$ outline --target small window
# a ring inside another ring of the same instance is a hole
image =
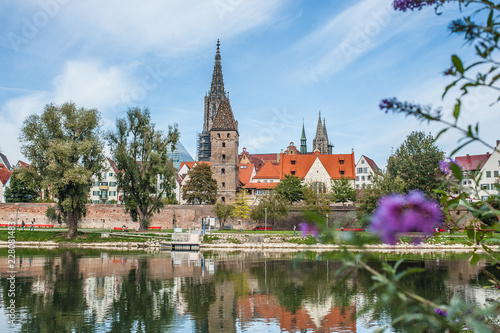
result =
[[[364,181],[365,181],[365,176],[361,176],[361,180]]]
[[[359,181],[359,176],[356,176],[356,181]]]
[[[245,169],[248,167],[245,165],[241,165],[240,167],[241,169]]]
[[[221,201],[224,202],[225,202],[225,197],[221,197]]]
[[[291,171],[291,175],[295,175],[295,171]]]
[[[367,180],[370,181],[371,179],[371,175],[369,175],[368,177],[367,175]]]
[[[344,171],[340,171],[340,175],[343,176],[344,175]]]
[[[480,198],[484,201],[487,201],[489,198],[489,196],[483,196]]]
[[[484,190],[489,190],[490,189],[489,184],[481,184],[481,189]]]
[[[226,146],[225,142],[223,142],[222,145],[223,148],[227,147]]]
[[[221,137],[220,133],[217,133],[217,137],[220,138],[221,138]]]
[[[494,171],[494,177],[499,177],[499,171]]]
[[[222,159],[225,160],[226,159],[226,155],[224,154],[222,154]]]
[[[225,182],[222,182],[222,188],[225,188]]]
[[[486,171],[486,178],[491,178],[491,171]]]
[[[221,174],[225,174],[225,168],[222,168],[221,170]]]
[[[339,162],[342,166],[344,164],[344,160],[339,160]]]
[[[295,159],[294,161],[293,159],[291,162],[292,165],[295,165],[296,163]]]
[[[363,168],[357,168],[357,173],[363,173]]]
[[[230,133],[227,133],[227,138],[230,138]]]
[[[364,158],[361,162],[361,164],[364,164],[365,162]]]
[[[109,177],[113,177],[113,173],[109,173]]]
[[[356,189],[359,189],[360,187],[360,185],[358,183],[356,186]]]

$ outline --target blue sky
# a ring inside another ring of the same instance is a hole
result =
[[[45,103],[74,101],[77,105],[101,110],[104,131],[113,128],[117,117],[123,117],[128,107],[149,107],[157,128],[167,130],[169,124],[177,123],[181,133],[181,141],[194,158],[196,154],[196,133],[202,130],[204,97],[210,86],[217,40],[220,39],[225,89],[229,92],[233,112],[239,123],[240,145],[252,153],[278,152],[292,142],[299,146],[303,118],[310,151],[320,110],[326,121],[329,138],[334,143],[334,153],[350,153],[353,148],[357,159],[362,155],[370,157],[383,169],[389,156],[414,129],[436,134],[443,126],[422,124],[401,115],[384,114],[377,106],[382,98],[393,97],[443,107],[446,114],[455,101],[452,94],[443,101],[441,96],[448,79],[441,74],[450,64],[450,55],[456,53],[466,60],[472,60],[471,51],[458,36],[449,35],[447,24],[460,13],[451,6],[438,17],[432,9],[406,13],[394,12],[388,0],[333,1],[286,0],[132,1],[20,0],[4,3],[0,10],[0,149],[14,165],[22,156],[18,139],[22,122],[28,115],[41,112]],[[493,145],[500,136],[498,129],[498,106],[488,107],[494,96],[492,92],[479,90],[472,93],[464,102],[463,123],[479,120],[483,138]],[[457,144],[458,134],[450,132],[436,142],[448,154]],[[479,144],[467,147],[458,154],[480,154],[491,150]]]

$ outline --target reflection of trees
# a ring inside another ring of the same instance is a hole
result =
[[[35,286],[34,282],[23,277],[18,290],[16,285],[16,307],[26,307],[26,318],[21,318],[22,326],[21,331],[26,332],[65,332],[69,331],[82,332],[89,332],[93,331],[94,323],[85,320],[84,313],[85,307],[85,303],[83,299],[83,280],[79,268],[78,257],[76,253],[72,251],[66,251],[61,254],[61,265],[55,265],[53,274],[46,274],[45,279],[42,286],[38,286],[39,292],[34,292]],[[52,273],[50,269],[46,268],[46,273]]]
[[[166,327],[171,327],[175,314],[174,302],[171,290],[172,284],[166,286],[163,280],[150,280],[148,274],[149,268],[149,264],[146,258],[138,259],[137,269],[131,269],[126,277],[124,277],[119,298],[113,304],[111,320],[111,328],[108,332],[129,332],[133,331],[142,332],[160,332],[164,331]]]
[[[208,322],[208,312],[210,307],[215,301],[215,283],[193,278],[186,279],[182,285],[181,290],[183,297],[187,304],[187,311],[193,317],[195,332],[208,332],[209,323]]]

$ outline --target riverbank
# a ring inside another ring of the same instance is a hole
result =
[[[201,238],[200,249],[208,251],[213,250],[231,251],[236,250],[261,250],[270,251],[274,250],[293,251],[339,251],[347,248],[351,251],[367,250],[381,252],[418,251],[458,251],[462,252],[483,251],[480,247],[471,246],[463,235],[437,235],[419,244],[412,243],[409,237],[404,237],[402,242],[395,245],[382,244],[378,242],[372,242],[362,248],[346,244],[341,237],[328,244],[322,244],[320,239],[295,235],[289,233],[279,234],[274,233],[268,234],[257,232],[249,233],[216,233],[208,234]],[[95,231],[79,232],[78,237],[68,241],[61,232],[40,230],[35,232],[16,232],[15,246],[19,248],[50,248],[115,249],[129,250],[152,249],[161,249],[161,242],[171,242],[173,234],[168,232],[122,233],[114,233]],[[0,248],[6,248],[12,245],[12,240],[8,242],[8,234],[7,230],[0,230]],[[491,237],[487,242],[489,247],[494,251],[499,251],[500,241],[499,237]],[[372,237],[367,233],[357,233],[361,237]]]

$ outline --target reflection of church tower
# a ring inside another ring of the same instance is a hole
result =
[[[221,102],[229,99],[225,92],[222,71],[220,51],[220,44],[218,39],[217,44],[217,48],[214,67],[210,91],[205,95],[204,112],[204,119],[203,130],[198,139],[198,156],[197,160],[202,161],[210,161],[211,155],[211,146],[210,133],[216,112]]]
[[[304,122],[303,124],[302,133],[301,138],[300,153],[305,155],[306,153],[307,155],[307,145],[305,131]]]
[[[319,112],[319,116],[318,121],[316,135],[314,139],[313,140],[313,151],[317,150],[322,154],[332,154],[333,144],[332,144],[328,141],[328,137],[326,127],[326,122],[324,118],[323,121],[323,125],[321,122],[321,112]]]
[[[211,144],[211,167],[214,179],[217,181],[217,199],[223,202],[231,202],[234,200],[239,183],[238,153],[239,140],[238,123],[234,118],[229,100],[223,100],[220,103],[212,123],[210,134]]]

